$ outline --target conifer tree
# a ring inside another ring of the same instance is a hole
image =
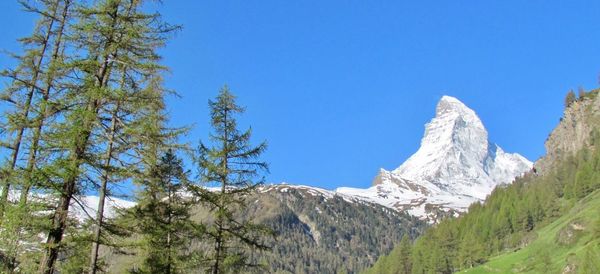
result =
[[[69,70],[63,62],[65,46],[66,26],[70,18],[70,9],[72,9],[72,0],[56,1],[60,9],[60,16],[56,16],[57,24],[52,50],[42,84],[39,98],[37,116],[32,122],[32,131],[24,177],[25,181],[21,189],[19,204],[20,208],[26,206],[31,187],[33,187],[35,182],[43,180],[43,176],[37,176],[37,171],[36,166],[41,162],[38,158],[41,149],[40,148],[42,140],[42,131],[46,121],[53,116],[57,116],[60,112],[56,107],[59,100],[57,94],[52,94],[53,90],[59,86],[59,80],[67,74]]]
[[[119,244],[108,241],[105,231],[120,236],[121,231],[114,231],[114,224],[106,225],[103,217],[105,201],[110,194],[109,184],[113,184],[133,178],[139,182],[145,180],[144,176],[148,176],[147,171],[156,166],[163,152],[170,148],[178,148],[172,140],[187,129],[178,129],[166,128],[167,116],[164,112],[164,98],[170,91],[163,89],[161,78],[158,73],[165,69],[156,62],[161,58],[154,52],[156,48],[164,44],[167,34],[180,28],[160,23],[160,14],[146,14],[141,12],[139,7],[140,1],[121,1],[122,4],[127,6],[120,32],[130,34],[121,36],[119,43],[125,48],[119,51],[119,61],[113,67],[113,71],[119,71],[120,77],[114,79],[115,89],[107,95],[100,111],[100,121],[104,121],[104,134],[99,137],[107,142],[100,145],[104,151],[101,160],[101,175],[98,179],[99,199],[92,240],[92,250],[90,258],[90,273],[96,273],[99,269],[98,249],[101,244],[119,248]]]
[[[172,269],[161,264],[154,264],[151,258],[164,251],[164,246],[157,245],[161,242],[157,237],[167,232],[183,235],[187,234],[190,242],[197,237],[198,233],[201,229],[189,221],[185,215],[190,213],[184,210],[178,214],[182,217],[179,222],[184,225],[178,226],[174,225],[170,226],[171,230],[157,229],[151,222],[161,222],[160,216],[149,210],[151,204],[155,207],[165,204],[157,197],[164,196],[165,188],[158,188],[161,178],[157,178],[157,167],[164,166],[161,162],[165,154],[184,147],[175,143],[175,138],[188,130],[184,128],[170,128],[166,126],[168,116],[164,112],[165,105],[164,98],[166,91],[162,86],[161,77],[154,77],[149,80],[148,86],[142,90],[142,98],[146,98],[143,104],[139,104],[140,109],[136,115],[135,121],[129,129],[130,138],[129,142],[140,162],[141,167],[133,169],[131,176],[141,190],[136,196],[137,206],[132,209],[124,210],[122,220],[130,230],[143,235],[141,241],[134,242],[131,246],[139,247],[146,258],[143,266],[134,265],[129,271],[133,273],[145,273],[157,268]],[[178,253],[178,249],[183,250],[189,246],[179,246],[173,241],[171,251],[177,253],[171,258],[188,258],[192,259],[196,256],[196,252],[184,253]],[[179,196],[171,196],[178,206],[186,209],[193,200],[183,197]],[[187,177],[183,177],[185,184],[173,187],[179,189],[188,187]],[[175,269],[175,273],[191,264],[187,263],[183,266],[179,265],[179,269]],[[172,170],[179,170],[181,162],[177,160],[177,164]],[[180,181],[181,178],[173,178],[173,182]],[[146,224],[142,226],[137,225],[141,222]],[[179,243],[190,243],[186,240]]]
[[[54,272],[55,264],[66,227],[69,209],[72,200],[81,188],[81,183],[80,179],[84,172],[85,165],[90,147],[90,141],[98,121],[98,114],[102,100],[101,92],[106,91],[109,82],[111,69],[113,64],[111,60],[117,53],[115,43],[117,26],[122,10],[118,1],[108,1],[90,9],[81,8],[82,17],[86,16],[89,20],[82,20],[79,27],[78,42],[89,47],[87,58],[78,62],[80,71],[84,73],[80,86],[72,90],[70,96],[73,106],[72,111],[65,116],[63,126],[59,126],[55,135],[64,141],[58,141],[54,144],[57,148],[66,152],[66,157],[57,160],[55,169],[59,171],[59,186],[58,205],[54,212],[51,225],[46,243],[46,248],[40,268],[40,273],[50,274]],[[85,44],[90,42],[96,45]]]
[[[98,201],[97,210],[93,226],[92,243],[89,268],[91,273],[97,273],[99,269],[99,248],[102,243],[107,244],[104,233],[106,222],[104,217],[106,200],[109,195],[109,183],[113,183],[120,178],[126,178],[128,168],[134,168],[120,157],[123,154],[130,151],[129,143],[130,135],[120,134],[124,126],[122,122],[130,112],[123,112],[122,105],[122,94],[125,93],[126,74],[123,70],[123,79],[119,90],[115,92],[114,101],[109,110],[107,110],[108,117],[100,120],[107,120],[107,124],[103,126],[104,130],[104,134],[100,135],[100,138],[105,138],[106,141],[104,154],[100,168],[100,175],[98,189]]]
[[[157,165],[152,168],[141,183],[144,187],[139,196],[139,203],[130,213],[135,229],[143,238],[142,246],[145,258],[142,268],[132,270],[133,273],[164,273],[168,274],[185,273],[193,253],[190,249],[190,241],[196,237],[194,233],[198,230],[190,218],[190,212],[193,200],[184,196],[186,192],[186,187],[189,183],[187,174],[183,169],[181,161],[169,150],[162,157]]]
[[[12,263],[4,266],[4,270],[9,273],[18,266],[21,271],[29,272],[34,268],[30,268],[38,255],[35,243],[39,241],[38,236],[45,221],[45,214],[40,214],[48,208],[48,202],[37,198],[36,205],[27,205],[28,190],[34,181],[43,180],[42,177],[33,178],[34,168],[41,163],[35,158],[39,148],[41,124],[48,115],[45,108],[48,104],[53,83],[59,76],[62,71],[59,65],[63,49],[65,25],[69,17],[70,0],[44,0],[35,2],[19,1],[26,12],[38,15],[39,19],[33,34],[28,37],[20,39],[24,49],[24,55],[14,55],[19,63],[17,67],[4,70],[0,75],[9,79],[11,84],[1,95],[5,108],[5,120],[2,125],[8,141],[6,145],[10,150],[10,155],[3,168],[2,185],[2,193],[0,197],[0,221],[2,228],[0,232],[1,246]],[[12,206],[7,216],[4,209],[9,205],[7,197],[11,187],[21,192],[18,204]],[[29,148],[26,154],[21,153],[25,148]]]
[[[257,146],[250,145],[251,130],[240,132],[237,126],[236,116],[245,110],[236,104],[234,95],[229,92],[227,85],[221,89],[219,94],[214,101],[208,101],[211,114],[211,125],[214,131],[210,136],[213,146],[209,147],[202,143],[199,147],[199,164],[201,175],[201,181],[209,186],[219,186],[217,191],[208,191],[198,187],[196,193],[201,201],[205,203],[213,218],[213,222],[206,227],[206,240],[213,248],[206,253],[207,271],[214,274],[222,273],[241,272],[261,266],[251,258],[252,251],[263,251],[269,248],[265,243],[265,236],[269,234],[269,230],[264,227],[244,218],[241,214],[247,204],[246,198],[256,190],[264,181],[254,179],[263,171],[267,171],[268,167],[266,163],[262,162],[257,158],[266,150],[266,143],[261,143]]]
[[[60,0],[47,0],[42,2],[40,6],[34,6],[24,1],[19,1],[26,12],[39,14],[40,18],[32,35],[19,40],[26,52],[22,55],[13,55],[19,63],[15,69],[5,69],[0,75],[7,78],[11,81],[11,86],[2,92],[1,99],[8,107],[4,115],[6,119],[2,124],[3,133],[8,141],[3,141],[2,145],[10,149],[10,155],[4,167],[0,178],[2,182],[0,198],[0,224],[3,217],[5,208],[8,203],[8,196],[12,183],[16,183],[18,178],[23,177],[15,171],[19,160],[19,155],[24,142],[25,133],[31,124],[31,115],[39,104],[37,96],[42,88],[41,78],[44,78],[44,73],[49,71],[49,64],[53,61],[47,62],[48,56],[54,43],[55,52],[62,38],[62,27],[55,29],[55,25],[60,21],[64,22],[65,16],[59,17],[62,5],[66,11],[69,5]]]
[[[76,197],[86,189],[99,189],[106,194],[106,184],[115,180],[115,170],[131,169],[129,175],[119,175],[122,182],[133,175],[138,167],[136,158],[142,157],[137,149],[142,146],[131,139],[134,134],[145,134],[134,127],[141,125],[139,119],[158,118],[147,116],[148,105],[161,104],[166,93],[160,87],[159,74],[165,69],[157,63],[160,58],[155,50],[164,45],[168,34],[177,29],[162,22],[158,13],[148,14],[143,12],[142,4],[146,1],[134,0],[103,0],[94,2],[91,6],[79,6],[77,16],[79,20],[73,27],[73,34],[70,41],[79,52],[74,53],[68,64],[73,70],[72,81],[68,87],[63,104],[69,106],[60,123],[52,128],[50,136],[52,149],[61,153],[53,159],[51,171],[56,177],[53,189],[58,189],[57,194],[58,205],[53,213],[52,224],[48,234],[40,273],[52,273],[59,253],[63,235],[67,226],[68,213],[72,202],[79,204]],[[93,250],[98,248],[103,211],[96,220]],[[123,130],[112,129],[106,126],[115,117]],[[90,259],[91,271],[97,271],[97,255]],[[126,89],[122,84],[125,77]],[[120,142],[117,148],[116,139]]]

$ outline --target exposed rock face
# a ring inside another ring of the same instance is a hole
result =
[[[592,129],[600,124],[600,98],[597,90],[591,92],[585,97],[579,99],[566,108],[559,124],[551,133],[545,143],[546,151],[546,155],[535,163],[535,167],[538,173],[544,173],[548,171],[561,159],[575,153],[591,144],[591,137]]]
[[[488,133],[476,113],[457,99],[445,95],[438,103],[435,116],[425,127],[425,133],[418,151],[399,167],[392,171],[381,169],[375,178],[372,187],[368,189],[340,188],[336,191],[343,194],[359,197],[400,210],[407,210],[410,214],[431,220],[437,219],[442,211],[448,213],[443,215],[452,215],[457,212],[464,212],[471,203],[483,200],[498,185],[511,183],[515,177],[531,169],[532,163],[520,155],[507,153],[488,139]]]

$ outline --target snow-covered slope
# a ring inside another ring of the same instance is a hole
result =
[[[399,167],[392,171],[381,169],[375,179],[372,187],[367,189],[339,188],[335,192],[360,198],[400,210],[406,210],[413,215],[434,220],[440,210],[452,213],[465,211],[472,202],[483,200],[498,185],[511,183],[515,177],[531,169],[532,163],[520,155],[507,153],[495,144],[489,141],[487,131],[476,113],[454,97],[443,96],[437,105],[435,117],[425,127],[425,133],[418,151]]]
[[[69,212],[69,216],[83,222],[84,221],[95,218],[98,210],[99,197],[92,195],[78,195],[73,199],[71,200]],[[117,210],[122,209],[131,208],[137,204],[134,202],[114,197],[107,197],[105,201],[104,216],[107,218],[111,218],[116,217]],[[39,202],[56,203],[56,200],[52,200],[52,198],[46,194],[36,193],[29,194],[29,200],[36,200]],[[11,190],[9,194],[9,200],[16,203],[20,197],[20,191],[16,190]]]
[[[77,197],[77,201],[74,201],[70,204],[72,205],[69,214],[73,217],[81,221],[87,220],[91,218],[95,219],[97,214],[99,198],[98,196],[80,196],[82,197]],[[117,209],[124,209],[132,207],[137,204],[134,202],[125,200],[113,197],[108,197],[105,202],[105,206],[104,215],[107,218],[111,218],[115,217]]]

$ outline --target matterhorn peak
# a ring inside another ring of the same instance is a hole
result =
[[[488,133],[476,113],[454,97],[443,96],[436,108],[436,115],[430,122],[425,125],[425,133],[418,151],[393,172],[403,178],[418,181],[436,181],[443,178],[441,184],[450,183],[446,187],[452,188],[459,174],[464,179],[481,175],[473,168],[484,162],[489,153],[490,144],[488,140]]]
[[[381,169],[373,182],[374,186],[362,195],[370,198],[372,192],[378,194],[372,200],[398,208],[405,209],[417,216],[429,216],[425,208],[436,208],[459,211],[465,211],[472,202],[483,200],[498,185],[510,183],[518,176],[531,169],[532,163],[520,155],[507,153],[488,139],[488,133],[481,120],[475,112],[455,97],[443,96],[437,104],[435,117],[425,125],[425,131],[419,150],[401,165],[392,171]],[[361,191],[344,188],[340,192],[357,194]]]
[[[465,104],[455,97],[445,95],[443,96],[442,96],[438,103],[437,107],[438,111],[438,113],[440,109],[450,109],[463,110],[467,110],[472,111]]]
[[[454,97],[444,95],[439,101],[436,108],[436,117],[450,116],[453,118],[461,118],[475,122],[474,125],[484,127],[474,111],[468,107],[462,102]]]

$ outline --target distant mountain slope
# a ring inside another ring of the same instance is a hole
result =
[[[271,267],[269,273],[357,273],[373,265],[379,256],[390,251],[405,233],[414,238],[424,230],[426,223],[404,213],[400,213],[380,205],[369,203],[350,197],[339,195],[334,192],[312,187],[281,184],[263,187],[256,195],[248,199],[249,207],[243,215],[272,228],[278,236],[270,243],[274,250],[258,256],[258,260],[267,262]],[[103,258],[110,263],[109,273],[121,273],[139,263],[139,258],[134,251],[129,255],[109,253]],[[197,221],[203,221],[203,208],[197,207]]]
[[[262,206],[254,207],[253,215],[262,216],[262,221],[275,229],[279,235],[273,243],[275,252],[266,255],[266,259],[277,273],[356,273],[373,265],[379,255],[387,253],[407,233],[414,239],[424,228],[426,224],[404,213],[399,213],[382,206],[351,199],[326,191],[308,187],[278,185],[268,189],[260,200]],[[263,216],[265,211],[273,213],[267,217]]]
[[[454,97],[443,96],[437,105],[435,117],[426,125],[425,133],[418,151],[399,167],[392,171],[381,169],[370,189],[338,188],[337,192],[384,205],[399,210],[406,210],[412,215],[432,220],[437,219],[440,215],[450,215],[457,212],[463,212],[474,202],[483,200],[496,186],[511,183],[515,177],[531,170],[532,163],[520,155],[507,153],[495,144],[489,141],[488,133],[476,113]]]

